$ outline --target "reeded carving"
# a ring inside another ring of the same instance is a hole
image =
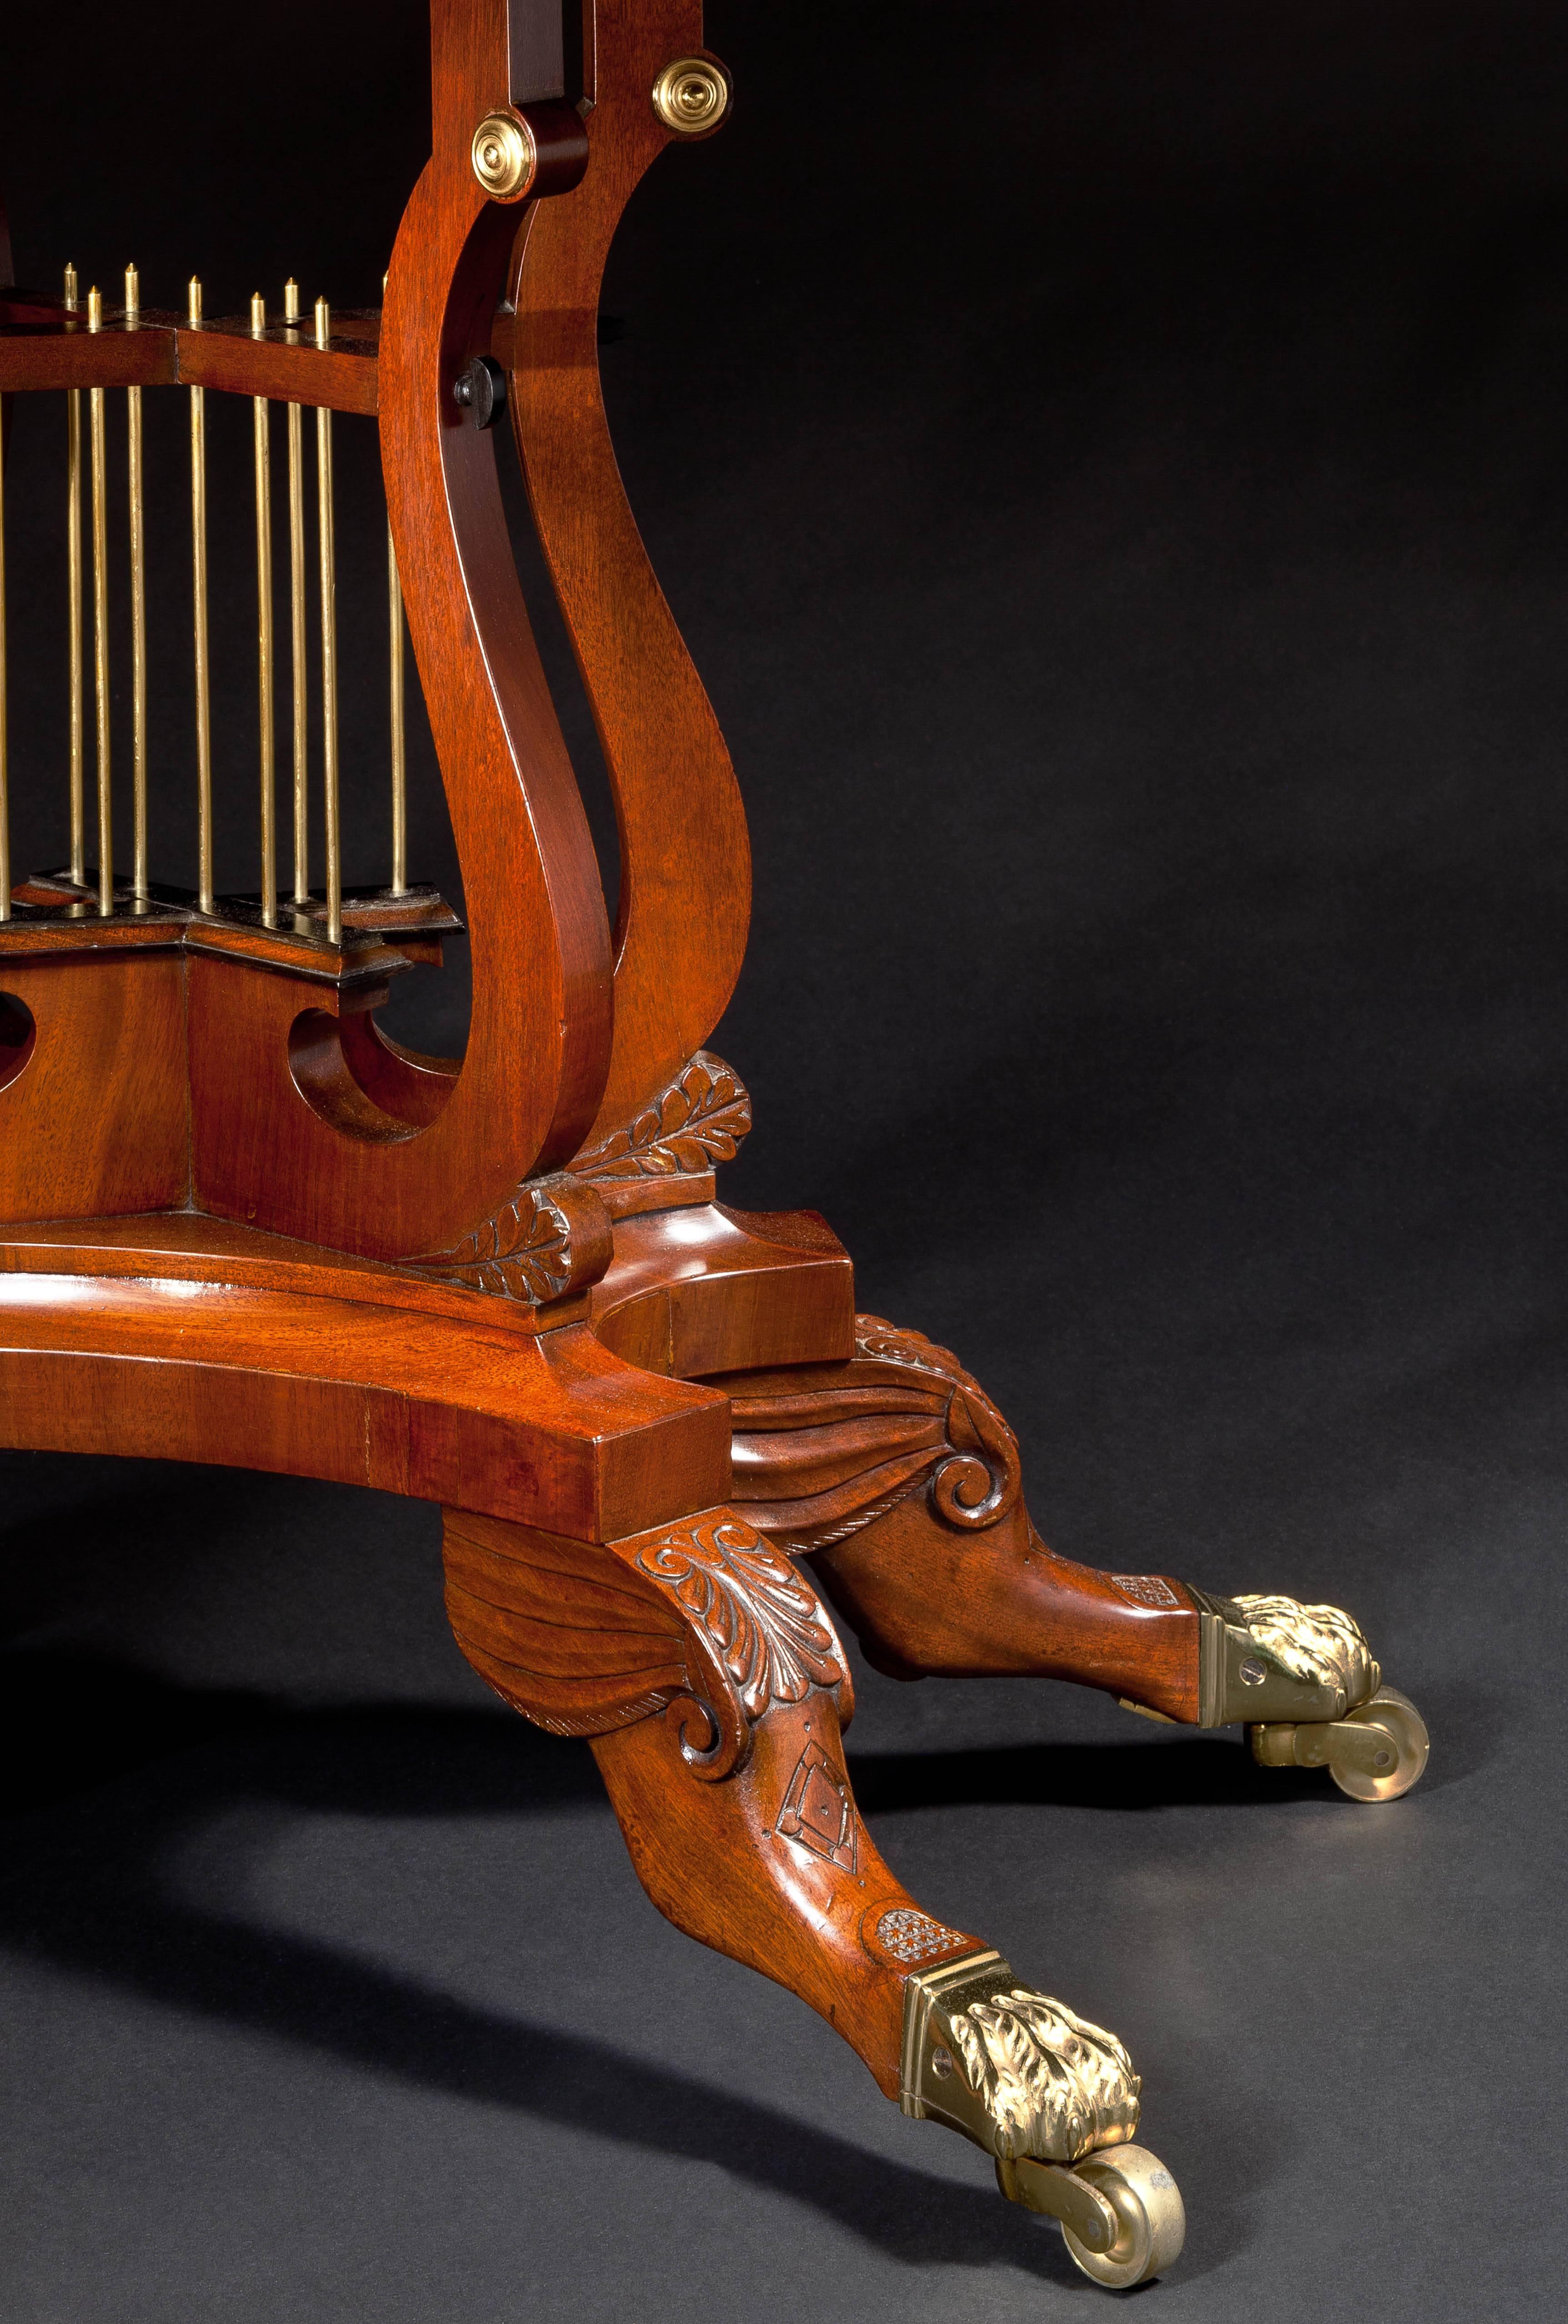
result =
[[[1141,2083],[1124,2047],[1111,2033],[1078,2017],[1057,1999],[1020,1987],[974,2003],[933,2024],[945,2032],[971,2091],[980,2099],[991,2129],[993,2152],[1005,2161],[1027,2156],[1066,2163],[1075,2163],[1095,2149],[1132,2140],[1139,2121]]]
[[[573,1174],[581,1179],[614,1184],[631,1180],[703,1174],[734,1157],[752,1125],[750,1097],[738,1075],[720,1057],[699,1050],[669,1085],[646,1104],[631,1123],[577,1156]]]
[[[856,1357],[813,1385],[791,1384],[781,1393],[754,1389],[739,1376],[730,1385],[735,1428],[733,1449],[738,1498],[755,1521],[798,1550],[821,1549],[849,1536],[926,1486],[932,1508],[945,1523],[960,1531],[989,1527],[1009,1516],[1021,1500],[1022,1473],[1016,1437],[992,1400],[949,1351],[873,1315],[857,1317]]]
[[[543,1304],[597,1281],[608,1267],[612,1251],[611,1225],[599,1195],[566,1172],[523,1184],[503,1208],[446,1251],[404,1260],[402,1266],[454,1286],[527,1304]]]
[[[1305,1604],[1280,1595],[1249,1594],[1233,1600],[1252,1636],[1294,1677],[1308,1684],[1342,1690],[1347,1710],[1354,1708],[1376,1692],[1381,1674],[1359,1624],[1344,1610],[1327,1604]]]
[[[799,1703],[814,1685],[833,1690],[845,1685],[847,1674],[840,1646],[821,1602],[792,1562],[761,1540],[750,1526],[733,1518],[705,1517],[674,1526],[637,1550],[635,1567],[672,1598],[686,1621],[705,1682],[674,1707],[684,1756],[695,1772],[715,1779],[732,1773],[749,1753],[752,1727],[774,1702]]]

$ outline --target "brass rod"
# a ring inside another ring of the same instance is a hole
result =
[[[317,510],[321,638],[321,672],[327,938],[335,945],[342,943],[342,876],[339,788],[335,604],[335,575],[332,456],[332,410],[323,405],[316,409]],[[326,346],[331,328],[328,301],[319,297],[314,308],[317,344]]]
[[[4,442],[0,439],[0,923],[12,917],[12,890],[9,811],[7,645],[6,637],[5,484]]]
[[[190,392],[190,417],[194,631],[198,829],[198,908],[208,915],[214,910],[210,697],[208,624],[207,526],[204,389],[193,385]],[[198,277],[191,276],[188,288],[188,320],[195,327],[202,319],[202,292]]]
[[[148,825],[147,686],[143,447],[142,391],[136,385],[127,389],[127,471],[130,540],[133,758],[133,887],[136,897],[146,897],[149,889]],[[125,313],[128,319],[139,313],[139,272],[134,263],[125,269]]]
[[[275,772],[274,662],[270,448],[270,405],[266,398],[253,398],[253,421],[257,549],[260,794],[262,916],[265,926],[276,926],[278,892]],[[252,297],[252,329],[258,337],[266,327],[265,301],[258,292]]]
[[[91,487],[98,864],[98,907],[101,917],[111,917],[114,908],[113,825],[111,775],[111,739],[108,641],[106,463],[104,388],[95,387],[88,391]],[[88,294],[88,327],[92,331],[102,328],[102,298],[96,287]]]
[[[392,893],[400,896],[408,892],[408,833],[404,605],[395,545],[389,518],[388,535],[391,776]]]
[[[298,403],[287,406],[287,424],[290,565],[290,620],[293,777],[294,901],[302,907],[309,899],[308,835],[308,777],[306,558],[304,524],[302,409]],[[300,319],[298,283],[290,277],[284,290],[284,322],[296,325]]]
[[[74,389],[67,392],[68,450],[67,455],[67,527],[69,674],[69,765],[71,877],[78,884],[85,883],[86,865],[83,695],[81,392]],[[78,304],[78,282],[75,266],[68,263],[64,272],[64,306],[72,310]]]

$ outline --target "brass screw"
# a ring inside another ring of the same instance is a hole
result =
[[[690,137],[702,135],[718,127],[729,108],[731,92],[729,78],[723,69],[703,58],[685,58],[671,63],[660,74],[650,94],[655,111],[664,124],[674,134]]]

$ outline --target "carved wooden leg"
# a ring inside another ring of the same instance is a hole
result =
[[[731,1395],[736,1506],[778,1545],[805,1554],[874,1665],[896,1676],[1039,1674],[1093,1684],[1157,1717],[1208,1727],[1245,1722],[1262,1764],[1326,1766],[1343,1789],[1359,1798],[1393,1798],[1417,1780],[1426,1765],[1426,1731],[1407,1700],[1385,1686],[1359,1627],[1341,1610],[1277,1597],[1219,1598],[1167,1574],[1104,1572],[1053,1554],[1036,1534],[1023,1504],[1017,1441],[996,1406],[949,1351],[871,1316],[857,1318],[857,1353],[848,1362],[728,1375],[712,1382]]]
[[[849,2042],[888,2098],[967,2135],[995,2159],[1004,2192],[1060,2219],[1077,2263],[1105,2283],[1139,2282],[1174,2258],[1184,2232],[1179,2195],[1156,2160],[1134,2144],[1141,2086],[1119,2042],[1026,1986],[993,1948],[925,1914],[891,1873],[859,1821],[839,1742],[853,1707],[848,1670],[830,1617],[803,1572],[730,1510],[718,1509],[602,1546],[449,1510],[445,1533],[449,1615],[463,1653],[506,1701],[547,1729],[590,1738],[637,1872],[654,1904],[680,1928],[795,1991]]]

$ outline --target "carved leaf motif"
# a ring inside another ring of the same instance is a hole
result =
[[[499,1213],[445,1252],[405,1262],[441,1281],[525,1302],[542,1303],[562,1296],[571,1283],[571,1227],[564,1212],[540,1185],[525,1185]]]
[[[701,1173],[734,1157],[752,1124],[750,1096],[734,1071],[711,1053],[697,1052],[674,1081],[649,1102],[631,1123],[581,1155],[573,1166],[575,1176],[605,1182]]]
[[[690,1620],[701,1629],[748,1721],[756,1721],[773,1702],[799,1702],[813,1685],[833,1688],[845,1677],[837,1637],[815,1593],[787,1558],[766,1545],[747,1526],[711,1520],[672,1532],[637,1552],[639,1570],[670,1591]]]

